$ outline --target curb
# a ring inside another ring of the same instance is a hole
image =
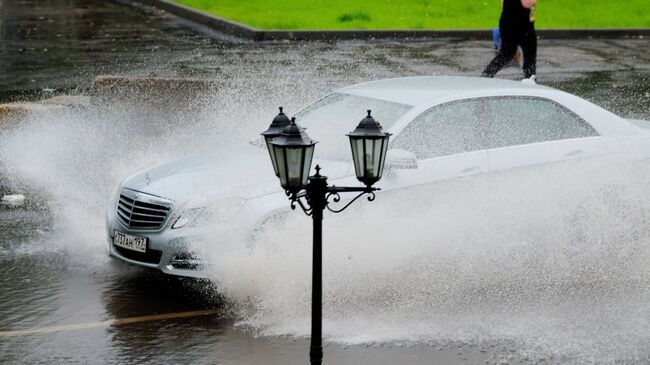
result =
[[[226,34],[248,39],[259,40],[259,30],[240,23],[235,22],[224,18],[203,12],[187,6],[166,0],[113,0],[121,5],[136,6],[142,4],[152,6],[168,12],[182,18]]]
[[[465,40],[492,40],[492,29],[465,29],[463,30],[321,30],[317,31],[301,30],[257,30],[255,40],[305,40],[309,41],[350,40],[365,40],[394,38],[401,39],[426,38],[453,38]],[[639,39],[650,38],[650,28],[630,28],[628,29],[547,29],[535,30],[539,39]]]
[[[180,78],[144,77],[101,75],[94,79],[90,96],[90,105],[119,105],[121,110],[135,110],[164,115],[171,115],[185,112],[197,108],[219,89],[220,84],[215,80]]]
[[[0,104],[0,128],[8,128],[19,124],[25,118],[32,114],[39,113],[45,114],[50,113],[53,111],[62,109],[66,106],[61,105],[45,104],[37,102],[16,102],[10,103]]]
[[[540,29],[536,30],[538,37],[546,39],[588,39],[592,38],[603,39],[643,39],[650,38],[650,28],[595,28],[593,29]]]
[[[261,30],[167,0],[113,0],[119,3],[136,7],[138,3],[153,6],[185,19],[227,34],[256,41],[285,40],[327,41],[340,40],[364,40],[394,38],[406,39],[415,38],[455,38],[465,40],[479,39],[484,40],[492,39],[492,29],[442,30]],[[615,29],[537,29],[537,36],[542,39],[583,39],[598,38],[609,39],[650,38],[650,28],[619,28]]]

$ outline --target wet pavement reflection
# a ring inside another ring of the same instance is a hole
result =
[[[13,259],[2,256],[3,273],[1,282],[3,294],[0,304],[0,326],[1,330],[40,328],[53,325],[88,324],[112,318],[128,318],[144,315],[215,309],[215,314],[194,317],[140,322],[109,326],[91,326],[46,333],[36,333],[13,336],[0,335],[1,360],[4,364],[87,363],[120,364],[131,363],[162,364],[273,364],[306,363],[308,342],[304,339],[256,337],[253,333],[238,327],[228,315],[228,310],[209,283],[193,280],[177,279],[111,262],[94,269],[71,268],[65,258],[50,252],[45,258],[37,254],[18,255]],[[328,345],[326,349],[327,359],[332,363],[404,363],[425,364],[434,358],[449,364],[464,363],[457,354],[462,349],[464,359],[479,359],[485,356],[476,349],[462,347],[446,350],[425,346],[411,345],[403,351],[375,346],[347,347]]]
[[[169,58],[179,58],[201,47],[210,47],[221,42],[219,34],[208,32],[197,32],[187,23],[164,13],[148,8],[135,9],[112,1],[94,0],[14,0],[0,2],[0,71],[0,100],[35,98],[66,92],[80,92],[88,90],[94,77],[99,74],[123,72],[136,69],[145,71],[167,63]]]
[[[86,236],[55,235],[60,230],[47,197],[34,187],[20,186],[28,194],[27,205],[16,207],[0,205],[0,364],[100,363],[107,364],[143,363],[152,364],[287,364],[308,362],[308,341],[303,338],[258,336],[255,330],[240,325],[212,282],[169,277],[108,259],[101,232],[93,232],[94,241],[76,251],[61,241],[73,236],[80,241]],[[87,94],[96,75],[107,74],[207,78],[239,84],[240,90],[266,87],[277,92],[264,101],[270,111],[285,98],[301,105],[332,89],[360,81],[397,76],[439,74],[476,75],[490,58],[490,42],[449,40],[392,40],[297,43],[272,42],[256,44],[223,36],[143,5],[135,8],[101,0],[0,0],[0,102],[44,98],[59,94]],[[541,40],[539,66],[542,83],[577,94],[625,117],[650,120],[650,56],[646,39],[573,41]],[[325,349],[327,362],[345,364],[420,364],[523,363],[531,361],[514,356],[511,344],[496,343],[479,346],[451,342],[434,346],[413,343],[354,345],[328,344]],[[171,314],[199,310],[216,310],[214,314],[103,326],[103,321],[161,314]],[[97,324],[86,328],[20,335],[7,335],[3,332],[77,324]],[[0,197],[15,188],[10,171],[0,162]],[[505,69],[503,77],[518,78],[520,69]],[[650,358],[642,359],[620,359],[624,363],[643,363]],[[105,212],[95,211],[98,221]]]

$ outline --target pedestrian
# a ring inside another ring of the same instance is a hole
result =
[[[500,17],[499,26],[501,38],[501,47],[494,59],[490,62],[482,73],[482,77],[494,77],[496,73],[512,60],[516,53],[518,45],[522,48],[524,61],[523,66],[524,77],[528,79],[536,75],[536,66],[537,40],[534,25],[534,13],[530,11],[536,4],[537,0],[502,0],[502,12]]]

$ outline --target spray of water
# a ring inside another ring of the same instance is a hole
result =
[[[533,360],[553,358],[576,362],[647,362],[650,351],[650,252],[648,174],[646,152],[636,147],[622,157],[566,163],[415,187],[403,192],[380,192],[375,203],[363,202],[338,215],[326,215],[324,230],[324,329],[327,340],[351,344],[374,343],[424,343],[441,346],[451,343],[505,347]],[[39,249],[63,251],[81,265],[105,262],[104,208],[122,178],[141,168],[193,153],[213,151],[228,143],[245,143],[263,129],[281,99],[298,106],[315,97],[322,90],[306,90],[292,99],[263,88],[242,84],[230,86],[194,106],[192,112],[174,113],[108,104],[29,117],[16,128],[0,132],[0,157],[10,185],[27,192],[28,198],[38,195],[52,218],[52,230],[40,242]],[[295,211],[278,217],[259,231],[253,244],[213,247],[204,253],[209,259],[210,274],[232,304],[241,324],[261,335],[305,335],[309,334],[311,231],[310,220]],[[243,109],[241,95],[248,95]]]
[[[56,250],[71,253],[70,258],[82,265],[89,265],[107,260],[104,223],[105,208],[121,180],[139,170],[193,154],[216,152],[222,145],[247,143],[255,137],[277,112],[275,105],[284,105],[288,111],[294,111],[318,95],[323,90],[303,88],[297,94],[286,88],[286,94],[270,91],[275,87],[258,81],[237,80],[221,84],[213,94],[200,95],[189,104],[165,105],[144,95],[97,97],[91,106],[84,108],[69,108],[27,115],[10,128],[0,129],[0,174],[5,191],[26,193],[28,203],[51,217],[50,228],[38,242],[29,242],[27,252]]]
[[[650,232],[647,226],[650,202],[646,189],[650,177],[639,150],[626,156],[561,164],[415,187],[403,192],[380,192],[375,203],[366,202],[340,215],[326,215],[324,231],[324,330],[328,340],[348,344],[424,342],[441,346],[452,343],[510,346],[523,357],[538,360],[551,357],[578,362],[629,360],[641,362],[648,358],[650,314]],[[252,249],[218,250],[211,258],[215,278],[232,301],[240,304],[241,323],[264,335],[308,335],[310,326],[311,222],[296,212],[268,226]]]

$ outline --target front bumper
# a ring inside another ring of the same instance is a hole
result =
[[[193,246],[196,242],[200,242],[204,238],[188,234],[188,230],[181,229],[173,230],[166,227],[158,231],[151,231],[133,230],[126,227],[109,210],[106,217],[106,228],[108,251],[109,255],[127,263],[140,266],[159,270],[166,274],[198,278],[206,278],[208,274],[206,268],[193,253]],[[147,252],[141,253],[116,246],[113,242],[116,231],[128,234],[147,238]],[[210,235],[218,238],[218,232]]]
[[[184,227],[179,229],[171,229],[171,225],[177,217],[174,212],[161,230],[138,230],[130,229],[121,223],[117,218],[115,201],[109,202],[106,217],[106,230],[107,246],[109,255],[127,263],[158,270],[166,274],[198,278],[213,278],[210,263],[225,252],[241,249],[253,243],[257,230],[264,227],[264,222],[278,214],[283,215],[288,209],[284,192],[280,192],[248,200],[244,208],[226,222],[216,223],[205,227],[195,228]],[[113,244],[113,238],[116,231],[131,235],[147,237],[147,256],[140,255],[135,251],[131,251],[119,248]],[[204,262],[199,262],[203,258]]]

